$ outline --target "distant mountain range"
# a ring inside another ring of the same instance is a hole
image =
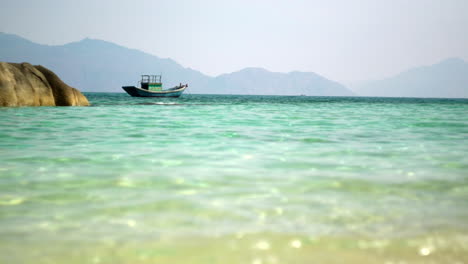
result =
[[[224,74],[214,77],[207,76],[198,71],[184,67],[173,60],[161,58],[135,49],[131,49],[101,40],[85,39],[80,41],[58,46],[41,45],[12,34],[0,33],[0,61],[11,62],[29,62],[33,64],[40,64],[56,72],[66,83],[83,91],[102,92],[123,92],[121,85],[137,85],[141,74],[163,74],[163,81],[165,86],[173,86],[180,83],[189,83],[189,93],[221,94],[296,95],[339,96],[357,95],[362,96],[415,97],[431,97],[468,98],[468,63],[462,59],[450,58],[433,65],[414,68],[387,79],[362,82],[358,84],[350,85],[352,91],[338,83],[311,72],[295,72],[285,73],[271,72],[261,68],[246,68],[236,72]]]
[[[261,68],[246,68],[239,71],[227,74],[223,74],[214,78],[209,81],[208,86],[210,93],[221,93],[225,94],[235,90],[237,94],[253,94],[276,95],[305,95],[328,96],[350,96],[354,95],[352,92],[339,83],[331,81],[311,72],[297,72],[283,73],[271,72]],[[222,90],[218,89],[220,87],[224,88]]]
[[[383,80],[369,81],[356,85],[350,87],[358,94],[364,96],[401,97],[434,97],[457,98],[468,98],[468,63],[462,59],[456,58],[450,58],[430,66],[419,67],[408,70],[397,75]]]
[[[11,62],[26,62],[43,65],[58,74],[66,83],[83,91],[94,92],[123,92],[121,85],[137,85],[141,74],[163,74],[163,81],[165,86],[173,86],[180,83],[189,83],[189,93],[222,94],[296,95],[345,96],[354,95],[351,91],[339,83],[329,80],[315,73],[305,72],[278,73],[259,68],[248,68],[232,73],[211,77],[189,68],[185,68],[173,60],[160,58],[156,56],[101,40],[85,39],[80,41],[58,46],[41,45],[12,34],[0,33],[0,61]]]

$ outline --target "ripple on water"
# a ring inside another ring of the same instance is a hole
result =
[[[0,206],[13,206],[23,204],[21,203],[25,202],[25,198],[21,197],[17,197],[8,196],[4,197],[0,197]]]
[[[463,219],[468,219],[467,179],[466,136],[468,125],[468,100],[303,97],[225,96],[192,95],[175,99],[136,99],[123,94],[90,94],[89,98],[94,107],[84,108],[16,108],[0,110],[0,192],[8,194],[0,197],[0,225],[13,234],[26,234],[36,238],[37,223],[48,223],[46,228],[81,239],[93,237],[92,229],[105,237],[130,235],[141,239],[151,234],[165,235],[182,234],[229,234],[255,232],[291,233],[296,234],[277,244],[271,237],[258,237],[247,244],[246,248],[262,253],[276,252],[273,248],[278,244],[300,253],[308,246],[307,236],[336,235],[381,237],[422,235],[434,230],[455,230],[465,235],[468,225]],[[427,243],[412,245],[412,254],[418,257],[436,257],[440,248]],[[257,256],[263,263],[267,263],[267,256]],[[262,241],[267,241],[270,250],[259,250],[266,247]],[[57,223],[51,214],[61,216]],[[253,261],[250,257],[241,263]]]

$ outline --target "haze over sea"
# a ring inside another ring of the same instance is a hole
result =
[[[93,107],[0,108],[0,263],[305,263],[468,263],[468,99],[367,98],[351,97],[218,96],[185,94],[178,99],[132,98],[125,94],[85,93]]]

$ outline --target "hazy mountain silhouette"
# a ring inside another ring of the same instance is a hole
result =
[[[0,61],[17,62],[27,62],[44,65],[55,72],[67,83],[83,91],[110,92],[123,92],[120,86],[136,84],[141,74],[157,74],[162,73],[166,85],[174,85],[180,82],[188,82],[196,86],[203,86],[210,78],[197,71],[183,67],[170,59],[164,59],[136,50],[130,49],[105,41],[88,39],[60,46],[50,46],[37,44],[14,35],[0,33]]]
[[[306,72],[297,72],[283,73],[271,72],[261,68],[246,68],[242,70],[228,74],[224,74],[216,77],[209,82],[208,87],[213,91],[218,87],[223,87],[223,89],[217,91],[220,93],[229,93],[229,91],[235,90],[242,94],[254,94],[273,95],[277,94],[288,95],[306,95],[329,96],[346,96],[353,95],[353,93],[340,84],[326,79],[314,73]]]
[[[468,63],[461,59],[457,58],[450,58],[433,65],[414,68],[399,74],[393,77],[382,80],[364,82],[358,85],[353,86],[353,90],[359,95],[368,96],[407,97],[434,97],[457,98],[468,98]]]
[[[211,77],[192,69],[183,67],[173,60],[160,58],[156,56],[101,40],[89,39],[58,46],[41,45],[11,34],[0,33],[0,61],[13,62],[29,62],[33,64],[40,64],[54,71],[67,83],[83,91],[104,92],[123,92],[121,85],[136,85],[141,74],[163,74],[163,81],[165,86],[172,86],[180,83],[190,83],[188,91],[192,93],[233,94],[319,95],[352,95],[353,93],[342,85],[324,78],[314,73],[292,72],[287,74],[270,72],[264,69],[248,68],[234,73]]]

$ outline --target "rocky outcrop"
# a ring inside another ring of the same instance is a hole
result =
[[[0,62],[0,106],[90,106],[87,98],[78,90],[65,84],[58,76],[48,69],[40,65],[34,66],[28,63],[10,63]]]

